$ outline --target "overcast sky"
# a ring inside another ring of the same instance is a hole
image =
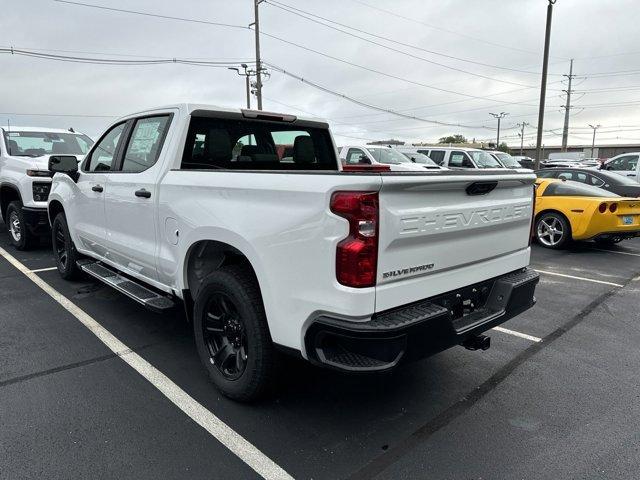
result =
[[[263,60],[329,89],[362,102],[429,120],[465,125],[461,127],[435,125],[366,108],[336,97],[275,71],[264,85],[264,109],[305,115],[312,114],[328,119],[339,144],[394,138],[410,141],[434,141],[446,134],[462,133],[470,139],[494,139],[496,122],[488,113],[509,112],[503,123],[502,138],[511,145],[520,145],[516,124],[525,122],[525,145],[534,144],[547,0],[396,0],[274,0],[260,5],[261,30],[317,52],[312,52],[267,36],[261,38]],[[1,97],[0,120],[3,124],[72,127],[95,137],[116,117],[149,107],[179,102],[204,102],[230,107],[245,106],[244,79],[228,69],[175,64],[135,66],[79,64],[3,54],[0,78]],[[637,25],[638,0],[558,0],[554,10],[544,144],[559,145],[563,121],[562,74],[568,74],[570,57],[576,59],[570,144],[591,144],[590,124],[601,124],[597,143],[640,143],[640,30]],[[0,22],[0,45],[60,54],[109,58],[194,58],[238,63],[254,59],[253,30],[143,16],[45,0],[16,1],[4,0]],[[96,5],[244,26],[253,21],[253,0],[182,0],[178,2],[143,0],[77,0]],[[340,32],[283,10],[278,2],[347,26],[331,25],[349,33]],[[367,38],[388,48],[352,36]],[[21,114],[52,114],[64,116],[25,115]]]

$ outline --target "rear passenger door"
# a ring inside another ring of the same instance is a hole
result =
[[[165,226],[157,225],[157,202],[158,198],[157,185],[161,174],[163,145],[166,143],[172,117],[172,112],[136,118],[128,121],[123,145],[118,160],[117,172],[109,176],[105,189],[106,241],[108,251],[107,258],[123,271],[152,281],[157,279],[156,256],[156,246],[159,233]]]

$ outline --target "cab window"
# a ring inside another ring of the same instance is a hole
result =
[[[448,164],[449,166],[463,168],[474,168],[473,164],[464,152],[456,151],[451,152]]]
[[[419,153],[422,153],[426,155],[433,160],[436,164],[441,165],[443,165],[445,156],[445,151],[437,150],[418,150]]]
[[[87,160],[84,170],[88,172],[107,172],[111,171],[115,168],[114,159],[121,136],[126,124],[123,122],[115,126],[105,134],[92,151]]]
[[[159,156],[168,128],[170,120],[170,115],[159,116],[143,118],[136,120],[125,153],[121,170],[126,173],[138,173],[146,170],[155,164]]]
[[[363,150],[355,148],[349,148],[346,158],[346,164],[352,164],[370,163],[366,155]]]

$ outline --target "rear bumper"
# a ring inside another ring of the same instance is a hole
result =
[[[425,357],[462,343],[466,340],[506,321],[516,315],[532,307],[535,303],[534,291],[540,277],[535,271],[525,268],[451,292],[375,314],[369,322],[355,322],[323,315],[318,317],[309,327],[305,336],[305,345],[309,359],[314,363],[340,370],[355,372],[382,371],[392,369],[400,363]]]
[[[22,211],[25,225],[28,231],[32,234],[38,236],[42,236],[47,235],[50,231],[49,221],[46,208],[26,207],[22,207]]]
[[[627,239],[636,237],[640,236],[640,229],[637,230],[617,231],[600,233],[590,239],[597,240],[612,240],[617,238],[622,239]]]

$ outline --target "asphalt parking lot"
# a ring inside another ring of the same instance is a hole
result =
[[[493,331],[491,350],[471,353],[460,346],[404,368],[391,375],[354,377],[318,369],[297,360],[285,361],[275,396],[254,405],[237,404],[220,396],[208,380],[196,354],[190,331],[180,311],[161,316],[147,311],[129,299],[88,279],[70,284],[59,277],[47,246],[26,253],[13,250],[1,224],[0,247],[55,289],[294,478],[323,479],[403,478],[456,479],[636,478],[640,460],[640,386],[638,370],[640,363],[640,238],[605,251],[586,243],[562,252],[533,247],[532,266],[542,272],[535,307],[503,325],[506,331]],[[123,355],[116,355],[73,315],[9,262],[0,257],[0,479],[39,478],[236,479],[259,478],[256,472],[129,365]]]

